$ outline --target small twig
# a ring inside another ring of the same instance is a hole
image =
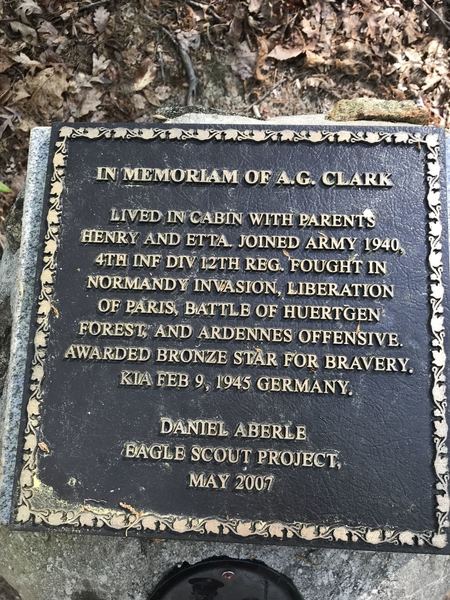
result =
[[[269,90],[261,97],[254,102],[249,106],[247,110],[248,112],[252,111],[253,108],[262,102],[267,98],[280,86],[288,80],[288,77],[284,77],[284,78],[280,80]]]
[[[78,12],[83,12],[91,9],[92,8],[111,3],[110,2],[110,0],[98,0],[87,5],[81,6],[79,7]]]
[[[165,79],[165,69],[164,58],[163,54],[161,50],[160,43],[159,35],[158,33],[156,47],[156,52],[158,63],[160,68],[161,76],[163,82],[165,85],[166,80]]]
[[[428,4],[429,3],[425,0],[421,0],[424,6],[429,9],[444,26],[446,29],[450,31],[450,23],[443,18],[432,6]]]
[[[92,8],[111,3],[111,0],[98,0],[87,5],[83,5],[78,7],[78,14],[89,10]],[[60,13],[53,15],[47,19],[52,23],[54,23],[53,22],[61,19],[61,15],[65,13],[67,11],[63,9]]]
[[[219,15],[217,13],[212,6],[206,5],[202,3],[195,0],[186,0],[187,4],[201,9],[205,12],[209,12],[215,19],[221,23],[223,23],[227,20],[225,19]]]
[[[188,82],[188,89],[186,97],[186,105],[191,106],[194,104],[198,82],[192,63],[190,56],[186,50],[169,30],[162,26],[161,28],[171,40],[172,42],[178,50],[186,75]]]

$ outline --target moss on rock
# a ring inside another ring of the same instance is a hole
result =
[[[430,123],[430,115],[426,109],[417,105],[412,101],[402,101],[386,100],[370,98],[357,98],[349,100],[340,100],[335,103],[327,115],[327,119],[337,121],[375,120],[378,121],[403,122],[422,125],[426,125]]]

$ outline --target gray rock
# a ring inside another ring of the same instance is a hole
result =
[[[398,125],[402,125],[402,123],[389,123],[379,120],[358,120],[356,123],[354,120],[344,121],[334,121],[330,119],[325,115],[321,114],[295,115],[276,117],[270,120],[263,121],[249,117],[232,115],[210,114],[203,114],[197,113],[186,113],[172,119],[167,123],[200,124],[216,123],[221,124],[261,124],[293,125],[297,126],[308,125],[322,125],[325,127],[332,125],[337,125],[341,126],[346,125],[369,127],[376,125],[388,127]],[[414,127],[415,123],[404,123],[409,127]]]
[[[309,550],[293,547],[195,542],[146,540],[77,534],[18,532],[0,526],[0,575],[26,600],[146,600],[149,592],[165,572],[177,564],[187,561],[191,563],[213,556],[258,559],[291,577],[307,600],[444,600],[444,595],[450,591],[450,557],[334,550]],[[48,152],[49,128],[37,128],[32,132],[24,208],[22,244],[20,250],[14,253],[14,240],[18,235],[11,230],[8,248],[0,265],[0,308],[10,306],[13,310],[12,348],[14,359],[10,366],[0,411],[5,417],[3,431],[0,417],[0,439],[6,440],[0,448],[0,477],[3,472],[3,487],[0,496],[0,521],[7,519],[10,504],[13,463],[16,446],[25,354],[24,342],[29,325],[33,278],[36,260],[36,240],[42,205],[46,158]],[[261,123],[254,119],[221,115],[187,114],[172,120],[178,123]],[[9,319],[7,309],[0,313],[0,381],[2,364],[6,362]],[[288,117],[272,121],[281,124],[331,124],[322,116],[313,115],[306,117]],[[357,123],[362,126],[375,123]]]
[[[12,253],[16,253],[20,246],[21,238],[22,221],[23,211],[24,194],[20,193],[9,211],[5,224],[5,232],[7,247]]]

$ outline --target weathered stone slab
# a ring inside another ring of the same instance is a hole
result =
[[[227,555],[235,557],[256,558],[291,577],[308,600],[330,599],[353,600],[412,598],[416,600],[441,600],[450,589],[449,557],[384,555],[330,550],[302,551],[298,549],[197,542],[143,542],[133,539],[118,539],[85,537],[70,535],[21,533],[0,529],[0,574],[21,593],[23,600],[58,599],[63,598],[101,600],[116,598],[145,600],[148,592],[165,570],[182,561],[194,562],[215,555]],[[6,409],[2,407],[7,417],[6,442],[3,447],[3,464],[10,467],[4,470],[1,512],[4,520],[9,511],[8,500],[12,483],[12,465],[8,463],[15,451],[14,442],[17,431],[18,406],[22,400],[17,391],[23,386],[23,363],[20,346],[29,325],[30,300],[36,249],[31,242],[28,247],[22,246],[19,258],[7,253],[2,262],[2,267],[7,274],[3,294],[7,298],[15,279],[21,283],[12,294],[16,323],[13,333],[13,346],[16,358],[8,376]],[[34,173],[29,169],[23,228],[30,228],[39,221],[48,130],[42,130],[31,139],[30,158],[38,167]],[[180,118],[179,123],[213,122],[214,116],[204,115],[192,117],[188,115]],[[19,277],[14,277],[15,263],[19,263]],[[224,117],[220,116],[217,122],[223,122]],[[303,124],[298,117],[295,124]]]
[[[0,266],[0,302],[9,297],[12,315],[11,360],[3,392],[0,414],[4,416],[0,420],[0,465],[0,522],[5,522],[10,509],[12,489],[14,456],[16,451],[17,434],[20,418],[20,399],[24,383],[24,374],[27,350],[25,341],[28,337],[33,296],[33,282],[35,274],[40,224],[43,202],[50,133],[49,128],[34,128],[31,135],[22,224],[22,242],[19,250],[14,253],[7,247]]]

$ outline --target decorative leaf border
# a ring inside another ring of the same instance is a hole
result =
[[[387,132],[375,131],[266,130],[260,129],[241,130],[232,128],[179,128],[77,127],[63,126],[60,130],[54,153],[44,250],[37,309],[37,326],[35,334],[23,452],[23,463],[18,485],[19,489],[15,522],[60,526],[83,527],[98,529],[104,527],[119,530],[186,533],[226,535],[231,534],[240,537],[316,540],[335,542],[364,542],[371,545],[388,544],[444,548],[446,544],[450,503],[448,489],[449,477],[447,447],[446,390],[443,303],[444,296],[440,183],[439,136],[433,133],[423,134],[412,130]],[[429,266],[429,288],[431,343],[431,360],[433,415],[434,470],[436,477],[436,530],[402,531],[389,528],[356,527],[297,522],[289,523],[277,521],[266,522],[227,518],[163,515],[138,511],[124,504],[121,509],[102,508],[88,504],[72,506],[56,501],[62,508],[42,508],[33,504],[33,496],[38,493],[38,450],[46,356],[49,333],[49,323],[56,272],[57,249],[60,230],[61,204],[69,140],[77,138],[127,140],[131,139],[152,140],[239,141],[263,142],[373,144],[401,144],[425,148],[428,216]]]

